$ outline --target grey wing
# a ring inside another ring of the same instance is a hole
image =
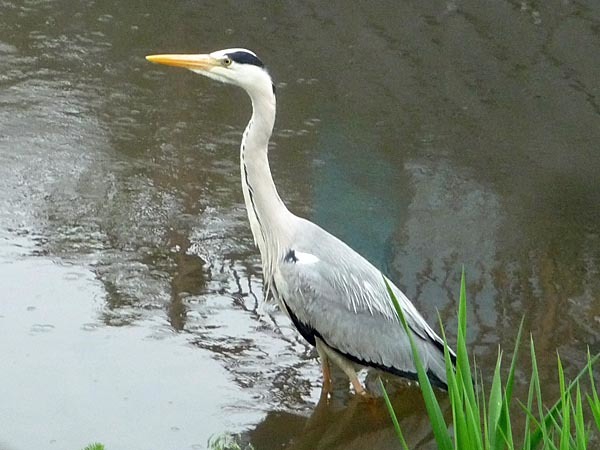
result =
[[[400,324],[386,289],[381,272],[361,256],[341,241],[310,222],[305,220],[302,235],[298,236],[285,258],[277,265],[274,275],[278,295],[288,312],[300,326],[322,338],[329,346],[357,361],[373,366],[392,369],[401,373],[414,373],[415,369],[407,336]],[[404,294],[388,280],[402,308],[408,323],[415,336],[425,367],[431,371],[441,380],[446,380],[442,349],[442,341],[422,317]]]

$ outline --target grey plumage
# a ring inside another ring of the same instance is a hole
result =
[[[287,261],[280,259],[274,272],[274,284],[277,290],[276,295],[297,319],[317,332],[327,345],[358,362],[400,375],[410,376],[416,373],[407,336],[399,321],[386,289],[381,272],[343,242],[312,223],[297,217],[293,229],[298,230],[293,234],[289,244],[296,257],[296,261]],[[388,280],[402,308],[410,329],[414,332],[420,355],[433,381],[444,384],[446,379],[445,367],[443,359],[443,343],[402,292]]]

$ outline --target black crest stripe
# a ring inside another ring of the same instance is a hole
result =
[[[254,65],[260,67],[264,67],[264,63],[260,59],[254,55],[248,52],[244,51],[238,51],[236,52],[228,53],[228,57],[232,60],[238,63],[243,64],[247,64]]]

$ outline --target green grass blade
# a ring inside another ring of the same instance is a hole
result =
[[[454,430],[455,448],[484,449],[487,435],[482,429],[480,407],[480,401],[476,395],[466,345],[466,286],[464,272],[461,277],[461,293],[459,301],[459,329],[457,342],[456,371],[453,367],[447,345],[444,350],[448,385],[448,391],[452,407]],[[444,328],[440,319],[440,325],[443,341],[447,344]]]
[[[488,398],[484,388],[483,381],[483,376],[481,375],[477,378],[480,383],[476,383],[475,387],[477,399],[479,403],[479,393],[481,392],[482,399],[480,408],[483,425],[484,441],[484,449],[491,449],[491,443],[489,439],[491,434],[489,424],[487,419],[488,415],[486,403],[486,398]],[[477,375],[477,368],[475,371]]]
[[[594,421],[598,430],[600,431],[600,403],[592,397],[589,395],[587,395],[588,402],[594,418]]]
[[[587,450],[587,437],[584,414],[583,411],[583,405],[580,387],[578,383],[575,392],[576,399],[575,406],[573,412],[574,421],[575,427],[575,450]]]
[[[545,415],[540,413],[541,418],[540,423],[545,426],[540,427],[532,433],[531,441],[532,449],[537,448],[542,440],[545,442],[547,437],[543,435],[543,432],[547,430],[547,426],[554,420],[556,415],[558,414],[559,408],[562,408],[562,398],[561,396]],[[589,359],[587,364],[571,382],[567,388],[566,386],[566,391],[569,392],[574,388],[584,374],[589,371],[594,364],[600,359],[600,353]],[[541,396],[540,394],[537,401],[541,401]],[[539,388],[538,393],[539,395]]]
[[[508,442],[512,441],[512,437],[506,434],[505,434],[504,430],[500,429],[500,434],[504,441],[504,442],[508,443]],[[508,447],[509,450],[514,450],[514,447],[510,445]],[[509,428],[507,429],[511,430],[509,426]],[[513,431],[509,431],[511,432]]]
[[[531,422],[533,419],[535,423],[535,418],[532,419],[532,414],[531,414],[533,403],[534,387],[533,382],[531,379],[528,392],[527,405],[520,404],[525,412],[524,439],[522,447],[523,450],[532,450],[530,427],[531,429]]]
[[[561,406],[558,416],[561,420],[561,424],[556,423],[555,426],[557,427],[560,437],[560,441],[559,448],[562,450],[570,450],[570,444],[569,439],[571,435],[570,432],[570,399],[568,394],[566,391],[564,373],[560,357],[557,353],[558,374],[561,398]]]
[[[85,447],[83,450],[105,450],[105,448],[103,444],[99,443],[92,443]]]
[[[532,449],[536,449],[542,439],[546,444],[549,440],[548,431],[548,425],[549,421],[548,418],[542,419],[544,416],[543,405],[539,380],[539,374],[537,365],[537,361],[535,353],[535,347],[533,342],[533,338],[530,334],[530,347],[532,366],[531,382],[533,383],[534,394],[536,398],[540,420],[537,428],[530,440],[531,446]]]
[[[505,387],[505,395],[510,407],[510,403],[512,398],[512,392],[514,380],[514,375],[517,363],[518,351],[520,347],[521,339],[525,316],[523,316],[520,323],[514,349],[510,368]]]
[[[475,404],[475,396],[473,387],[472,376],[469,361],[466,343],[467,317],[466,304],[467,306],[466,295],[466,280],[464,266],[461,275],[461,280],[459,301],[458,322],[457,345],[457,360],[456,367],[457,371],[458,383],[466,388],[467,400],[471,405]]]
[[[471,447],[466,417],[464,413],[464,406],[463,399],[457,389],[450,397],[453,415],[453,421],[455,433],[455,441],[454,448],[469,448]]]
[[[501,449],[503,446],[503,439],[500,432],[500,422],[503,406],[503,402],[500,373],[501,367],[502,351],[499,349],[496,365],[493,376],[492,385],[489,396],[488,419],[488,426],[490,449],[493,450]]]
[[[438,318],[443,341],[444,343],[444,355],[446,371],[448,388],[449,396],[453,392],[458,392],[458,382],[454,365],[451,359],[449,348],[446,337],[445,332],[441,318],[438,313]]]
[[[387,392],[381,378],[379,380],[380,386],[382,390],[384,399],[390,416],[392,420],[396,434],[404,450],[409,450],[406,442],[404,438],[396,415],[390,400]]]
[[[465,404],[465,416],[467,424],[467,428],[469,439],[469,445],[462,445],[458,448],[463,448],[484,449],[483,444],[480,415],[476,405],[466,401]],[[466,386],[463,386],[464,397],[467,397]],[[470,382],[472,388],[472,381],[471,383]]]
[[[480,414],[483,419],[483,449],[490,449],[491,445],[489,441],[490,431],[489,433],[488,421],[484,419],[488,417],[487,408],[485,399],[487,398],[483,383],[483,377],[479,371],[475,361],[474,362],[475,383],[474,387],[476,396],[478,412],[480,410]]]
[[[536,418],[533,412],[533,400],[535,393],[535,389],[533,381],[531,381],[529,391],[528,398],[528,402],[526,406],[519,400],[518,402],[522,409],[526,417],[525,428],[525,433],[524,440],[522,448],[524,450],[532,450],[533,448],[531,440],[533,433],[529,432],[531,428],[537,428],[541,426],[540,422]]]
[[[392,301],[402,325],[409,339],[411,347],[413,358],[418,374],[418,379],[428,414],[432,423],[432,428],[439,450],[452,450],[452,444],[444,418],[438,402],[417,350],[412,333],[407,323],[402,310],[385,276],[384,281],[389,295]]]
[[[516,339],[510,367],[504,390],[504,401],[499,422],[500,431],[502,431],[504,440],[509,449],[514,448],[514,445],[510,420],[510,409],[512,401],[512,394],[514,381],[514,377],[522,335],[525,316],[523,316],[521,320]]]
[[[462,408],[458,416],[465,428],[463,433],[457,434],[457,448],[483,448],[483,439],[481,427],[480,415],[475,394],[474,385],[466,343],[467,319],[466,280],[464,266],[461,273],[461,279],[458,312],[458,326],[456,350],[456,375],[457,395],[459,395],[462,401]],[[459,437],[462,441],[458,441]]]
[[[500,430],[505,443],[509,450],[514,449],[514,445],[512,429],[510,418],[510,405],[511,401],[507,399],[505,392],[505,400],[503,404],[502,419],[500,425]]]
[[[463,400],[454,368],[454,365],[451,360],[444,328],[441,319],[438,315],[442,337],[444,344],[444,352],[448,389],[448,394],[450,401],[455,432],[454,433],[454,448],[460,448],[459,443],[468,441],[468,437],[466,433],[466,427],[465,418],[463,412],[464,408],[463,404]]]
[[[593,415],[596,426],[600,433],[600,399],[595,384],[592,368],[591,360],[591,356],[588,348],[587,358],[588,360],[588,365],[587,365],[589,373],[592,395],[587,395],[588,402]]]

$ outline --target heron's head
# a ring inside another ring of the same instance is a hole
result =
[[[242,87],[251,94],[257,90],[262,90],[266,87],[272,91],[272,81],[263,63],[254,52],[246,49],[233,48],[213,52],[209,54],[163,54],[146,56],[147,60],[154,63],[186,68],[194,72],[215,80]]]

